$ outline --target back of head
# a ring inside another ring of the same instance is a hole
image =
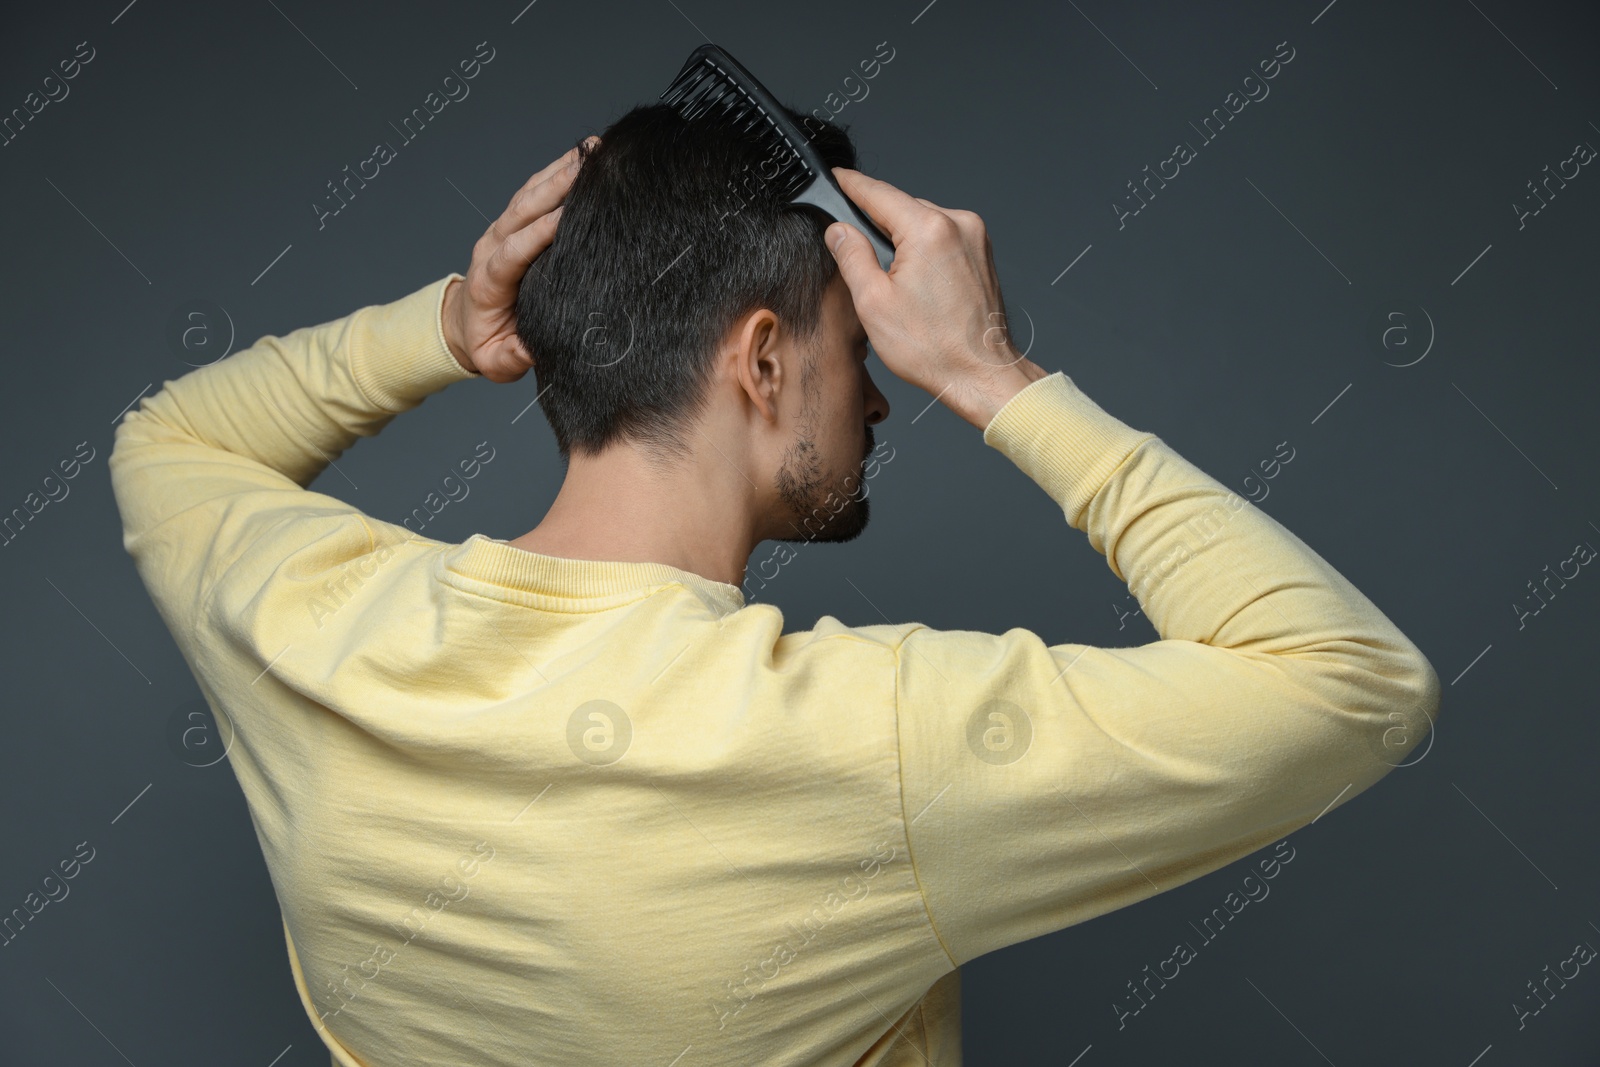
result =
[[[564,203],[554,241],[525,274],[517,299],[517,331],[534,358],[540,402],[564,461],[575,451],[592,455],[621,440],[632,441],[659,463],[687,454],[692,444],[691,426],[707,398],[716,349],[733,323],[752,310],[768,308],[809,347],[820,341],[821,301],[838,269],[822,238],[831,217],[810,205],[780,202],[766,151],[726,130],[684,121],[668,104],[635,107],[606,129],[592,152],[580,144],[581,166]],[[855,148],[842,128],[788,111],[829,166],[856,167]]]

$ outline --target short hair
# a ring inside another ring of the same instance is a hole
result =
[[[773,176],[772,154],[728,129],[685,120],[668,104],[637,106],[609,125],[592,151],[579,142],[582,165],[565,199],[555,240],[533,263],[521,282],[516,306],[518,335],[534,357],[539,401],[565,463],[574,451],[594,455],[618,441],[629,440],[664,468],[689,453],[691,428],[708,398],[715,353],[734,322],[751,311],[767,307],[800,340],[807,354],[802,380],[821,350],[821,301],[839,270],[822,237],[833,218],[813,205],[784,203]],[[844,127],[785,109],[830,166],[856,167],[856,151]]]

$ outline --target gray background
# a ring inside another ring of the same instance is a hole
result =
[[[1476,0],[1421,3],[984,4],[955,0],[769,7],[721,2],[310,5],[298,0],[213,6],[115,1],[8,13],[0,40],[0,111],[10,111],[85,39],[97,55],[0,155],[7,350],[0,512],[18,505],[83,440],[96,456],[0,555],[5,620],[4,912],[85,839],[96,857],[0,954],[0,1059],[9,1063],[318,1065],[328,1058],[294,996],[272,887],[227,761],[204,769],[172,737],[199,692],[124,553],[105,466],[118,413],[188,368],[166,337],[169,319],[205,299],[226,309],[238,347],[399,297],[467,263],[472,243],[530,173],[637,102],[651,102],[708,34],[799,110],[822,107],[884,40],[896,55],[843,112],[871,174],[987,220],[1017,343],[1131,425],[1152,431],[1315,547],[1422,647],[1444,682],[1444,723],[1421,758],[1290,838],[1297,854],[1271,888],[1119,1032],[1112,1004],[1254,867],[1248,859],[1123,911],[984,957],[965,968],[967,1062],[1108,1065],[1206,1060],[1284,1064],[1592,1064],[1600,1061],[1600,977],[1589,967],[1519,1032],[1512,1002],[1583,940],[1600,947],[1594,656],[1600,581],[1586,570],[1519,628],[1530,582],[1600,537],[1595,485],[1595,256],[1600,180],[1588,166],[1520,229],[1515,205],[1581,141],[1600,146],[1593,6]],[[1111,571],[1046,497],[962,421],[906,385],[872,362],[894,411],[875,433],[897,453],[874,481],[874,523],[855,544],[805,548],[763,595],[799,630],[830,613],[851,624],[919,620],[938,628],[1033,629],[1049,640],[1132,646],[1156,637]],[[485,439],[497,458],[425,531],[431,538],[516,537],[540,521],[561,471],[529,377],[456,386],[348,453],[313,486],[396,523]],[[470,86],[319,232],[310,204],[484,40],[497,54]],[[1297,55],[1208,145],[1192,128],[1285,40]],[[1120,230],[1110,205],[1182,139],[1198,156]],[[1269,483],[1244,482],[1282,441],[1296,452]],[[1372,325],[1401,312],[1387,348]]]

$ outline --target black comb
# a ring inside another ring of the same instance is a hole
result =
[[[739,135],[764,150],[779,169],[770,180],[782,201],[815,205],[836,220],[853,225],[870,240],[881,268],[887,271],[895,256],[892,242],[847,197],[813,145],[760,82],[722,48],[708,42],[696,48],[660,99],[688,121],[709,123],[734,129]]]

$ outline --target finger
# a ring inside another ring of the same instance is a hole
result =
[[[841,276],[845,282],[858,313],[866,306],[872,306],[887,282],[888,275],[880,266],[875,251],[866,237],[855,225],[848,223],[836,223],[825,232],[825,238],[834,256]]]
[[[491,224],[489,231],[495,240],[502,240],[563,201],[579,168],[570,165],[581,160],[580,148],[576,146],[533,175],[514,195],[502,215]],[[586,143],[591,150],[598,142],[598,137],[591,137]]]
[[[584,140],[580,145],[575,145],[545,167],[531,176],[518,191],[520,192],[533,189],[551,177],[556,175],[570,163],[580,160],[586,152],[592,152],[600,142],[600,137],[592,135]]]
[[[507,383],[519,380],[533,367],[534,361],[518,337],[512,336],[499,341],[484,359],[483,375],[496,383]]]
[[[538,217],[500,242],[484,261],[483,272],[486,283],[497,293],[510,293],[518,288],[531,263],[552,244],[564,205],[558,205],[552,210]]]
[[[514,195],[501,215],[491,223],[488,233],[491,243],[504,240],[536,218],[548,212],[563,201],[576,175],[576,169],[570,166],[577,158],[576,149],[536,174]]]
[[[891,184],[871,177],[851,168],[835,167],[833,171],[848,197],[898,246],[918,221],[937,209],[910,196]]]

